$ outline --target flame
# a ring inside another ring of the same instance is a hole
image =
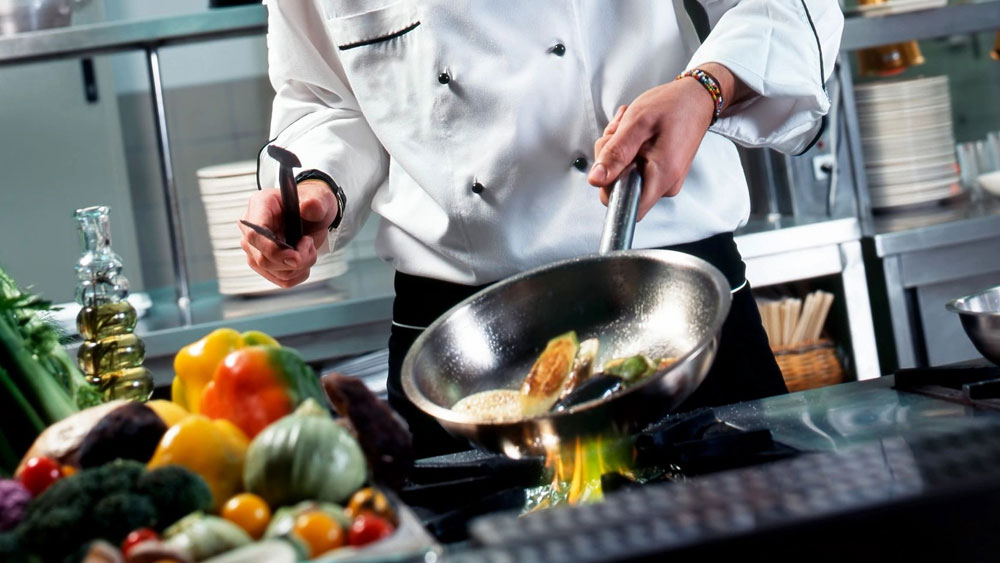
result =
[[[611,436],[598,436],[588,438],[576,438],[571,442],[550,445],[547,449],[545,468],[552,473],[552,481],[537,488],[529,495],[528,512],[568,502],[569,504],[597,502],[603,499],[601,476],[610,472],[619,472],[631,476],[630,467],[634,457],[630,439]]]

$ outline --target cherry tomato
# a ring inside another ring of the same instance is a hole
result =
[[[155,531],[149,528],[139,528],[129,533],[123,541],[121,545],[122,554],[127,558],[134,547],[144,542],[152,540],[158,540],[159,538]]]
[[[77,473],[77,468],[74,466],[65,464],[61,466],[62,477],[67,477],[71,476]]]
[[[352,523],[348,535],[348,544],[354,546],[360,546],[375,542],[390,535],[394,532],[394,526],[384,518],[368,512],[362,512]]]
[[[314,558],[328,551],[344,545],[344,531],[336,520],[331,516],[320,511],[308,511],[296,517],[292,532],[300,537],[310,548],[310,557]]]
[[[259,496],[251,493],[240,493],[230,498],[222,507],[221,516],[237,525],[255,539],[260,539],[267,527],[271,518],[271,511],[266,501]]]
[[[26,464],[19,478],[21,482],[24,486],[33,496],[37,496],[58,480],[63,476],[60,466],[57,462],[47,457],[32,457]]]
[[[385,519],[396,526],[396,516],[386,496],[380,491],[371,487],[367,487],[359,490],[351,497],[346,508],[346,513],[352,520],[364,512],[369,512]]]

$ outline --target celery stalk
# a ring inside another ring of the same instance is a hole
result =
[[[36,411],[46,423],[50,424],[79,411],[69,395],[49,373],[39,364],[25,345],[8,314],[0,314],[0,359],[7,368],[14,383],[36,407]]]

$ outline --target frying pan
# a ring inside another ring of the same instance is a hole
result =
[[[563,440],[593,435],[632,432],[679,406],[700,384],[711,366],[717,349],[719,332],[731,306],[730,288],[725,277],[713,265],[691,255],[665,250],[627,250],[631,245],[641,184],[640,174],[633,167],[612,190],[598,254],[553,263],[514,276],[472,295],[439,317],[415,341],[404,360],[401,372],[402,387],[411,402],[453,434],[513,458],[540,455]],[[562,411],[513,421],[489,422],[449,409],[458,400],[474,393],[494,389],[517,389],[549,339],[574,329],[580,340],[595,337],[601,342],[596,367],[613,358],[642,354],[652,357],[677,357],[678,362],[615,394]]]

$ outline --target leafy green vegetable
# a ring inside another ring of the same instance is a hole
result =
[[[7,273],[0,267],[0,365],[5,366],[0,372],[0,421],[4,430],[4,443],[0,451],[0,472],[8,474],[13,471],[12,459],[22,455],[44,427],[77,412],[82,408],[102,403],[100,394],[84,377],[61,343],[61,333],[45,316],[52,308],[50,303],[21,289]]]
[[[53,310],[50,302],[22,290],[10,276],[0,268],[0,313],[17,323],[21,338],[31,354],[72,399],[78,410],[99,404],[103,401],[99,391],[87,381],[75,362],[68,354],[62,344],[63,335],[54,323],[48,318],[47,313]]]

